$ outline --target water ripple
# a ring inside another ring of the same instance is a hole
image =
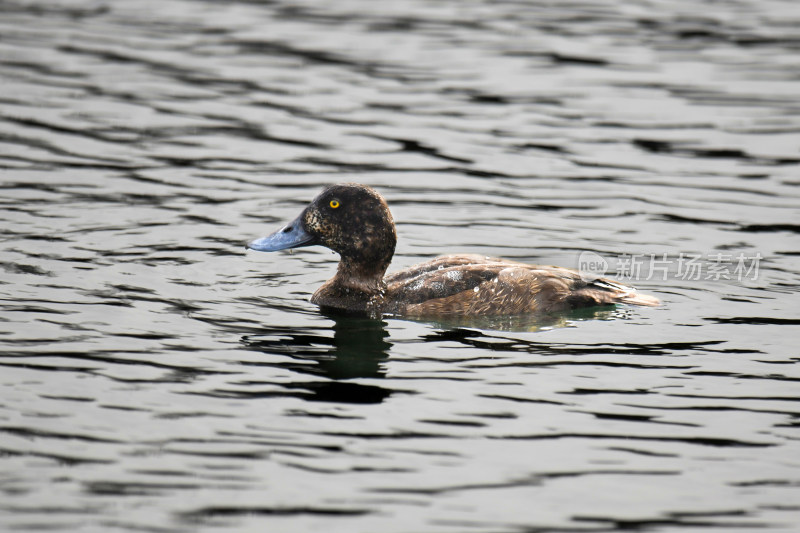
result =
[[[490,531],[797,530],[798,380],[796,289],[800,284],[797,245],[800,104],[796,2],[781,0],[727,2],[699,12],[694,2],[415,2],[295,2],[125,1],[87,5],[60,0],[4,3],[0,7],[0,273],[0,530],[205,531]],[[307,299],[335,271],[335,256],[317,247],[279,254],[244,254],[244,243],[291,220],[324,185],[338,181],[365,181],[387,196],[398,228],[397,269],[443,253],[469,252],[576,268],[581,252],[597,253],[615,269],[637,254],[671,263],[663,277],[643,266],[633,283],[666,302],[660,309],[593,310],[556,317],[433,322],[353,319],[322,315]],[[756,274],[735,276],[735,257],[761,257]],[[703,273],[689,277],[677,265],[689,256],[701,256]]]

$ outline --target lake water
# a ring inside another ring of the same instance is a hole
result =
[[[348,532],[453,533],[660,531],[800,531],[800,239],[800,4],[794,0],[497,2],[481,1],[63,1],[11,0],[0,6],[0,530],[95,532]],[[445,253],[477,253],[604,272],[663,299],[662,307],[588,311],[547,321],[515,320],[441,324],[388,319],[373,321],[323,316],[307,299],[334,271],[337,257],[321,247],[272,254],[245,252],[243,244],[290,221],[325,184],[344,181],[367,183],[386,195],[400,235],[393,270]]]

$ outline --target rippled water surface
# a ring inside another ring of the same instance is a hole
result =
[[[800,127],[800,4],[793,0],[444,1],[7,1],[0,5],[0,531],[341,531],[345,532],[800,531],[800,356],[798,349]],[[608,269],[665,301],[662,307],[590,311],[552,319],[440,324],[389,319],[374,321],[323,316],[307,299],[334,271],[337,257],[321,247],[274,254],[245,253],[243,244],[288,222],[326,183],[367,182],[387,196],[399,229],[394,270],[442,253],[471,252],[576,268],[583,251],[608,262]],[[699,256],[699,270],[688,274],[683,259]]]

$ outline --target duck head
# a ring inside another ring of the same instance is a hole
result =
[[[385,200],[373,189],[364,185],[347,183],[330,186],[321,192],[300,214],[295,220],[268,236],[248,243],[246,248],[258,251],[275,251],[314,245],[327,247],[340,255],[339,275],[345,274],[361,278],[382,278],[391,261],[396,245],[396,234],[392,217]]]

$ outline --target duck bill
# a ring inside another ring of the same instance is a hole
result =
[[[252,241],[246,245],[247,249],[270,252],[301,247],[316,244],[316,238],[304,230],[302,222],[303,213],[299,217],[289,224],[268,236]]]

